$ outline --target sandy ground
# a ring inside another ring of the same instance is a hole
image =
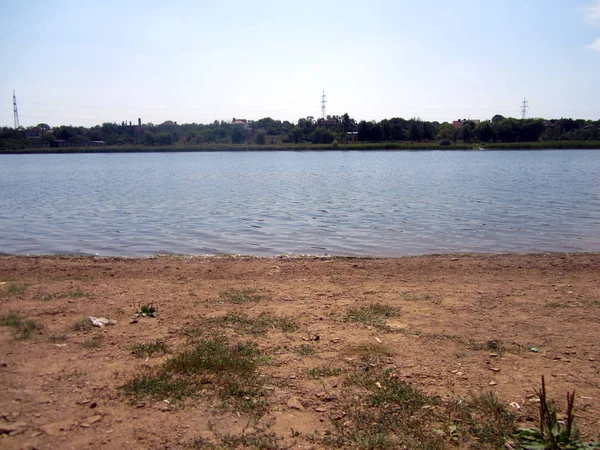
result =
[[[320,438],[333,430],[331,419],[344,414],[339,399],[344,395],[343,371],[365,349],[381,348],[387,363],[401,379],[430,394],[451,399],[491,389],[514,409],[522,423],[532,422],[537,415],[535,390],[545,374],[550,396],[564,409],[566,391],[576,391],[576,418],[583,435],[598,439],[600,430],[600,254],[551,254],[547,255],[471,255],[431,256],[391,259],[248,258],[205,258],[161,257],[146,259],[26,257],[0,257],[0,302],[3,315],[13,311],[43,327],[27,340],[16,340],[9,326],[0,326],[0,448],[66,449],[71,448],[180,448],[198,437],[217,444],[223,436],[259,432],[275,434],[281,448],[323,448]],[[140,358],[131,353],[132,345],[163,340],[173,353],[187,344],[181,330],[233,312],[256,318],[261,314],[290,318],[300,325],[296,331],[269,330],[256,336],[238,335],[234,328],[220,330],[235,339],[253,340],[272,356],[272,362],[258,367],[265,384],[267,412],[254,418],[201,397],[179,403],[130,399],[118,388],[146,367],[155,367],[170,358],[170,354]],[[373,303],[401,308],[398,317],[388,318],[386,330],[345,319],[347,312]],[[117,320],[114,326],[76,331],[73,324],[91,315]],[[248,289],[260,294],[260,300],[237,304],[226,299],[223,291]],[[131,319],[138,306],[152,302],[159,308],[159,318]],[[309,373],[310,368],[341,369],[340,378],[314,379]]]

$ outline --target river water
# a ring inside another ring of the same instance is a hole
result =
[[[569,252],[600,251],[600,151],[561,150],[553,151],[461,151],[245,152],[31,155],[0,155],[0,254],[72,254],[142,256],[162,253],[275,255],[288,254],[391,256],[463,252]]]

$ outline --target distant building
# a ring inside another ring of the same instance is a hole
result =
[[[50,147],[56,148],[59,147],[69,147],[70,145],[68,141],[57,139],[50,142]]]
[[[106,142],[101,140],[97,140],[95,141],[91,141],[90,144],[92,146],[102,146],[107,145],[104,143]]]
[[[249,125],[247,120],[245,119],[237,119],[234,117],[231,122],[230,125],[233,127],[240,128],[244,130],[248,130],[249,129]]]
[[[460,129],[464,123],[472,122],[476,125],[478,125],[480,124],[480,120],[478,119],[471,119],[467,120],[467,119],[460,120],[460,119],[455,121],[454,120],[452,124],[455,129]]]

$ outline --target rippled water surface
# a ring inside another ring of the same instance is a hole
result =
[[[249,152],[38,155],[0,155],[0,252],[12,254],[43,254],[66,253],[137,256],[161,253],[274,255],[288,253],[387,256],[459,252],[495,252],[600,251],[600,151],[571,151],[439,152]]]

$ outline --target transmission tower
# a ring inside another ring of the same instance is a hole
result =
[[[525,97],[521,105],[521,111],[522,119],[525,119],[526,117],[527,111],[529,108],[528,102]]]
[[[16,97],[14,89],[13,91],[13,101],[14,121],[14,126],[15,130],[18,129],[19,129],[19,122],[18,113]]]
[[[327,99],[326,101],[326,96],[323,89],[323,93],[321,97],[321,103],[322,119],[325,119],[326,107]]]

